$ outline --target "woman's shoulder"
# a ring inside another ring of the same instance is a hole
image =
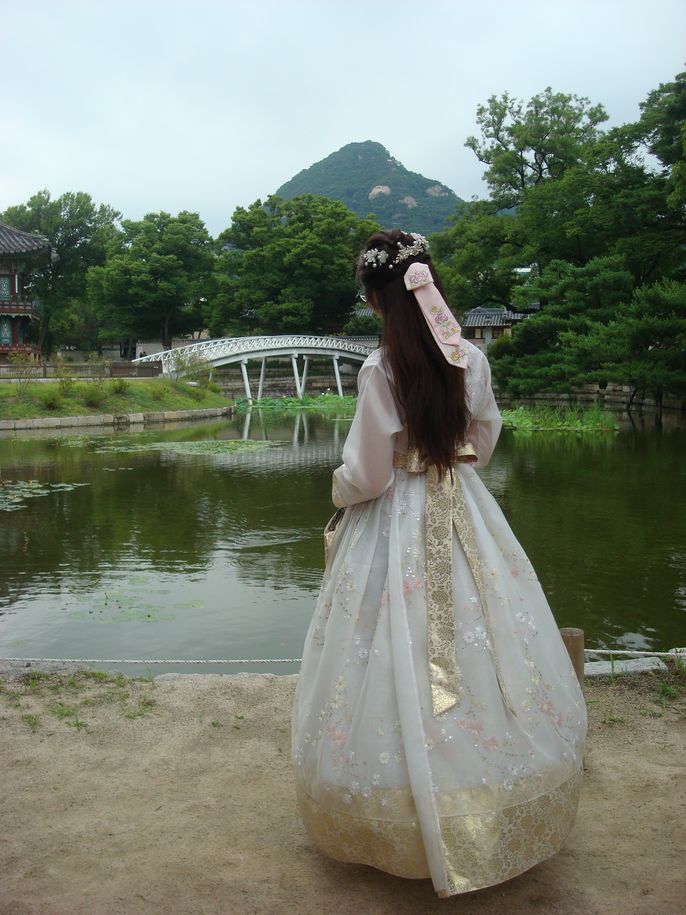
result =
[[[466,351],[468,356],[467,367],[467,377],[475,379],[481,378],[489,369],[489,365],[488,360],[484,351],[470,341],[462,339],[460,344]]]
[[[468,364],[472,364],[476,367],[481,365],[487,362],[487,358],[483,350],[469,340],[462,338],[460,341],[460,346],[466,350],[468,357]]]
[[[380,346],[372,351],[360,368],[360,372],[364,374],[378,367],[390,378],[390,372],[385,357],[385,348]]]

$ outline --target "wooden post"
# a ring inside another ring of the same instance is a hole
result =
[[[571,660],[581,687],[583,688],[584,682],[584,630],[573,627],[565,627],[560,629],[560,633]]]

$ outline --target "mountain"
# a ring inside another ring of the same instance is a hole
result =
[[[379,143],[370,141],[349,144],[300,172],[278,189],[275,194],[287,199],[304,194],[314,194],[332,198],[345,204],[361,217],[373,213],[384,228],[397,228],[427,234],[445,228],[447,218],[452,216],[461,199],[449,188],[440,182],[408,170]]]

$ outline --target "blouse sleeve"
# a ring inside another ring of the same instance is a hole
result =
[[[379,363],[362,366],[358,378],[358,400],[355,415],[343,449],[343,464],[333,472],[332,500],[338,508],[377,498],[390,486],[393,480],[394,435],[402,430],[403,424],[400,418],[388,378]]]
[[[502,422],[492,389],[490,364],[483,353],[474,382],[474,387],[471,394],[472,416],[467,434],[467,439],[473,446],[477,456],[477,460],[472,466],[478,469],[487,465],[490,460],[502,428]]]

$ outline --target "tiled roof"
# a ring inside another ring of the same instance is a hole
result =
[[[30,255],[49,251],[51,246],[49,240],[42,236],[22,231],[0,222],[0,254],[19,255],[23,254]]]
[[[462,327],[494,327],[509,326],[523,319],[526,316],[504,309],[496,308],[476,307],[467,312],[462,323]]]

